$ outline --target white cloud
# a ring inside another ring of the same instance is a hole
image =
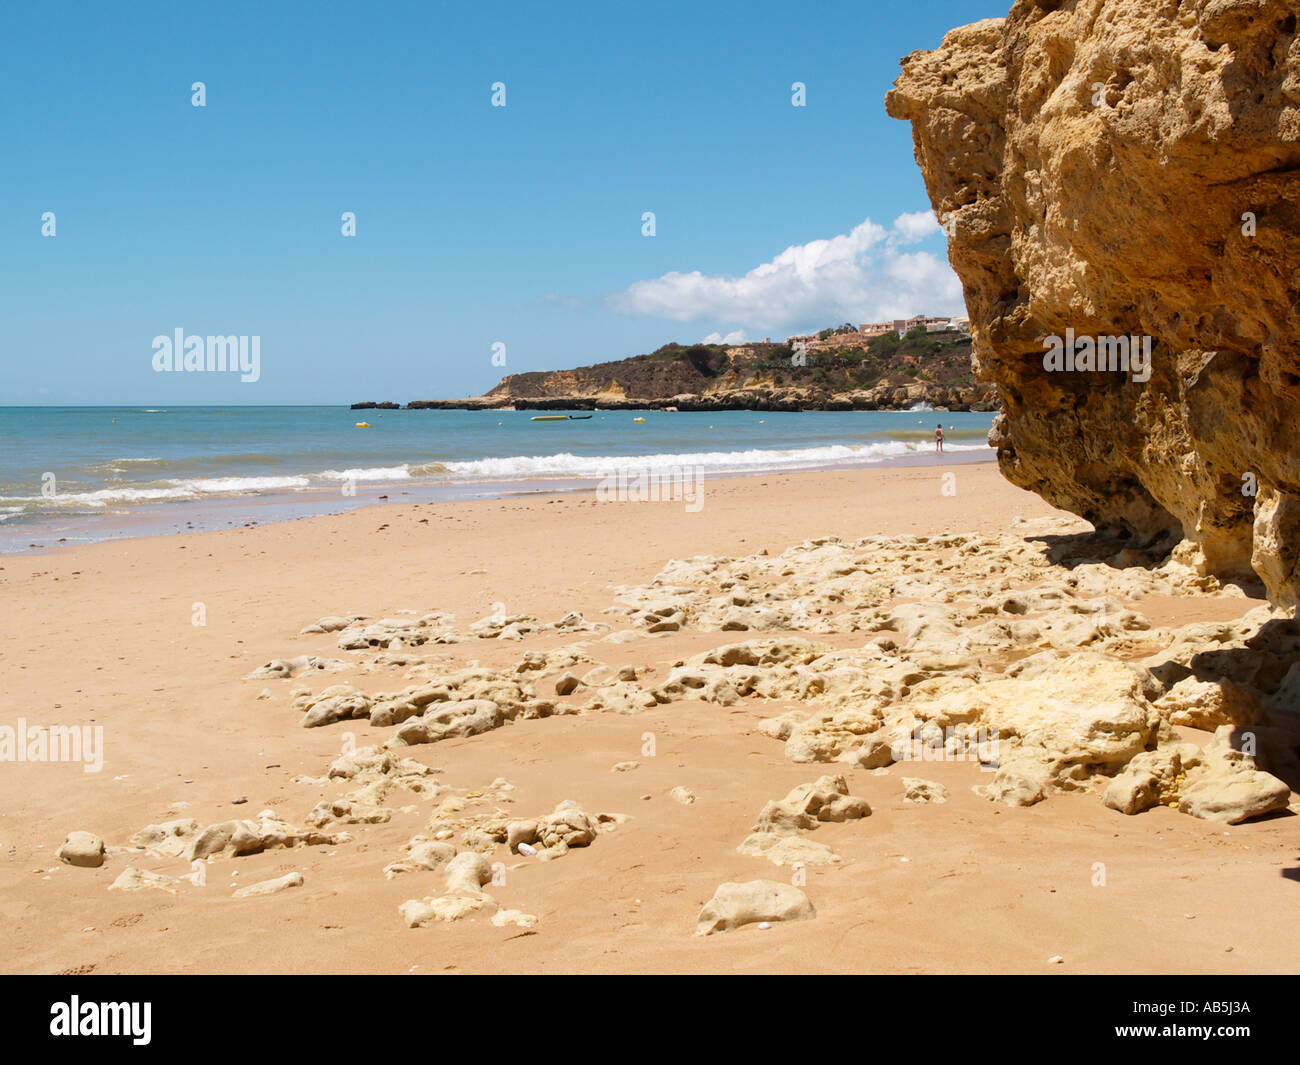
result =
[[[813,329],[848,321],[855,323],[904,317],[919,313],[965,313],[960,282],[945,260],[928,251],[903,249],[942,232],[932,213],[901,214],[889,229],[867,219],[847,234],[791,247],[740,277],[673,272],[637,282],[608,299],[609,305],[622,313],[665,318],[677,321],[708,321],[722,329],[736,325],[771,333],[789,329]]]
[[[894,231],[897,235],[899,243],[914,243],[943,231],[934,212],[903,213],[894,222]]]
[[[718,344],[737,345],[745,343],[747,339],[746,334],[744,330],[735,330],[723,336],[720,332],[714,331],[704,338],[700,343],[707,344]]]

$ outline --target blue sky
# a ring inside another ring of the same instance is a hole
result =
[[[928,209],[907,126],[886,117],[882,101],[908,51],[935,46],[949,27],[1005,13],[1008,0],[694,3],[274,4],[55,4],[7,11],[0,19],[0,137],[6,160],[0,200],[0,404],[329,403],[479,395],[506,373],[577,366],[713,336],[779,337],[848,320],[963,309],[939,231],[919,216]],[[154,372],[153,337],[185,333],[260,336],[261,379],[242,384],[236,375]],[[356,212],[356,237],[341,236],[342,212]],[[191,106],[193,82],[206,84],[206,107]],[[791,106],[793,82],[806,84],[806,107]],[[506,107],[491,106],[493,82],[505,83]],[[56,236],[42,236],[43,213],[54,212]],[[493,343],[505,344],[506,367],[492,365]],[[645,211],[655,212],[655,236],[642,235]]]

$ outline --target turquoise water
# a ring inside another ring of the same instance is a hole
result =
[[[441,488],[443,496],[489,495],[547,485],[595,480],[620,468],[657,469],[690,468],[704,476],[879,465],[933,452],[934,425],[943,422],[949,452],[984,452],[993,414],[945,412],[595,412],[591,419],[535,423],[532,411],[351,411],[342,407],[0,408],[0,528],[7,533],[55,518],[61,530],[76,529],[76,519],[130,514],[134,509],[219,501],[362,496],[414,486]]]

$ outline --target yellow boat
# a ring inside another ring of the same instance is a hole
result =
[[[643,423],[647,420],[643,417],[634,418],[634,423]]]
[[[559,415],[557,416],[535,416],[530,420],[537,421],[566,421],[569,419],[564,415]]]
[[[354,424],[356,428],[371,428],[370,423],[366,422],[358,422]]]

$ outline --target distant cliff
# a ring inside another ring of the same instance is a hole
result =
[[[521,409],[581,409],[776,410],[906,409],[921,403],[952,410],[995,410],[996,400],[993,386],[972,378],[969,337],[956,333],[925,334],[923,328],[902,338],[893,333],[867,340],[846,333],[842,344],[805,355],[784,344],[765,343],[736,346],[668,344],[649,354],[569,370],[511,374],[481,398],[410,402],[408,409],[485,409],[512,406]],[[355,404],[353,409],[373,409],[380,404]]]

